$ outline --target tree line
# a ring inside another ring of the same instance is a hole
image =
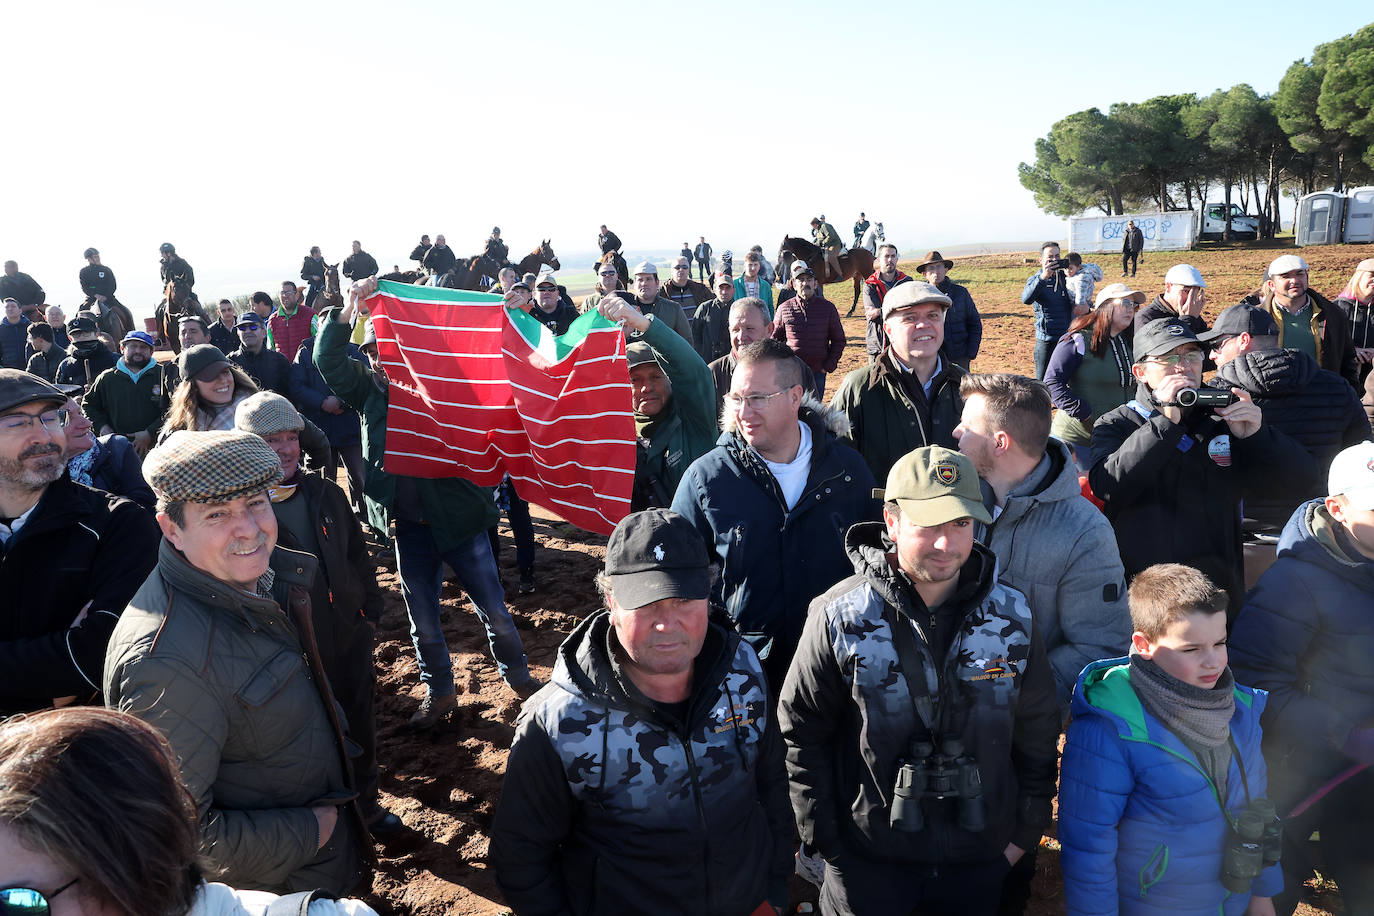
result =
[[[1329,186],[1339,191],[1374,178],[1374,34],[1374,23],[1351,34],[1316,47],[1309,59],[1298,60],[1289,67],[1273,94],[1261,95],[1244,83],[1203,96],[1191,93],[1113,104],[1105,114],[1096,107],[1068,115],[1054,124],[1048,135],[1035,141],[1035,162],[1019,164],[1020,181],[1043,211],[1065,218],[1096,208],[1107,215],[1123,215],[1127,210],[1201,208],[1215,188],[1223,189],[1229,238],[1232,195],[1238,193],[1242,209],[1249,213],[1252,199],[1259,213],[1262,236],[1272,238],[1277,231],[1280,193],[1285,189],[1296,196]]]

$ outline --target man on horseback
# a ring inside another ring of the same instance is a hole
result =
[[[22,312],[31,322],[43,319],[42,309],[45,299],[44,289],[29,275],[18,271],[17,262],[10,260],[4,263],[4,274],[0,278],[0,299],[14,298],[19,304]]]
[[[831,224],[823,221],[819,218],[813,218],[810,223],[812,236],[816,244],[824,251],[829,274],[821,278],[820,283],[835,282],[843,277],[843,271],[840,265],[839,257],[844,246],[837,232]]]
[[[352,243],[352,254],[343,261],[342,272],[345,277],[351,280],[360,280],[378,274],[378,266],[376,260],[368,253],[363,250],[360,242],[355,239]]]
[[[310,254],[303,260],[303,264],[300,274],[301,279],[308,283],[308,290],[305,305],[313,309],[315,299],[324,287],[326,271],[326,264],[319,247],[315,246],[310,249]]]
[[[867,219],[865,213],[861,212],[858,219],[854,224],[853,231],[854,241],[852,247],[860,247],[864,235],[870,227],[870,223]]]
[[[499,267],[504,267],[508,261],[508,248],[501,238],[501,231],[499,227],[494,227],[490,237],[485,243],[484,256],[492,260]]]
[[[116,280],[111,269],[101,263],[99,250],[93,247],[85,249],[84,256],[89,264],[79,272],[80,286],[86,297],[81,309],[92,312],[101,328],[116,339],[122,339],[123,335],[134,329],[134,320],[131,312],[115,298]]]
[[[421,264],[429,250],[433,247],[430,238],[427,234],[423,234],[419,242],[412,250],[408,258]]]
[[[457,257],[447,245],[446,238],[442,233],[435,237],[435,244],[426,254],[422,262],[423,267],[435,276],[441,276],[452,271],[457,262]]]
[[[178,255],[173,244],[164,241],[160,247],[160,267],[161,279],[164,286],[176,280],[183,280],[192,291],[190,295],[194,298],[193,290],[195,279],[194,271],[187,261]]]

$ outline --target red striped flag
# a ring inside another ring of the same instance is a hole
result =
[[[390,379],[385,468],[393,474],[431,478],[458,476],[493,487],[508,473],[522,497],[585,529],[607,535],[629,511],[635,464],[635,434],[623,333],[594,310],[579,317],[561,338],[524,312],[504,309],[497,295],[379,281],[379,292],[368,301],[377,337],[380,360]]]

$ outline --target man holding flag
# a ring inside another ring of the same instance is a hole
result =
[[[388,376],[378,357],[375,333],[370,330],[363,343],[373,368],[348,357],[347,346],[359,299],[376,292],[376,280],[369,278],[354,284],[346,306],[324,312],[314,352],[315,363],[327,385],[346,405],[363,415],[363,453],[369,465],[364,490],[371,525],[384,533],[395,520],[395,544],[402,594],[412,626],[412,637],[427,694],[409,723],[413,728],[428,729],[443,719],[457,704],[452,663],[440,620],[440,595],[445,561],[452,567],[486,629],[492,654],[506,683],[523,699],[539,687],[530,674],[523,646],[507,607],[497,568],[485,530],[499,520],[491,491],[457,476],[434,479],[389,474],[384,470],[389,394]]]

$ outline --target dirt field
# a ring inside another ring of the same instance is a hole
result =
[[[447,724],[417,736],[405,724],[422,694],[392,560],[381,557],[378,575],[389,596],[387,614],[378,632],[378,721],[384,802],[418,834],[412,850],[391,852],[379,864],[368,901],[384,914],[494,914],[507,912],[486,862],[487,838],[518,707],[516,696],[500,681],[488,652],[482,628],[455,585],[444,589],[445,623],[460,688],[460,708]],[[580,619],[598,608],[591,579],[603,561],[605,540],[547,517],[536,518],[538,593],[524,597],[515,596],[516,572],[509,530],[503,526],[501,566],[511,606],[536,677],[547,680],[556,648]],[[1032,372],[1031,310],[1018,297],[1037,255],[1032,253],[958,259],[950,277],[968,286],[983,317],[986,333],[975,370]],[[1268,262],[1279,253],[1271,248],[1249,246],[1230,249],[1218,247],[1187,253],[1146,253],[1136,283],[1152,297],[1162,289],[1164,271],[1179,260],[1197,265],[1208,281],[1208,319],[1256,287]],[[1367,247],[1306,248],[1302,253],[1313,266],[1313,287],[1332,299],[1338,294],[1358,261],[1371,253]],[[1057,846],[1051,837],[1042,847],[1031,913],[1040,916],[1064,911],[1058,884]],[[846,319],[851,342],[838,372],[829,376],[832,392],[847,371],[864,363],[862,319]],[[1330,886],[1312,883],[1310,902],[1298,911],[1309,916],[1343,912]],[[853,295],[849,287],[830,286],[825,293],[844,313]],[[1117,279],[1117,258],[1109,254],[1086,259],[1100,263],[1108,283]],[[793,880],[794,902],[815,898],[809,885]]]

